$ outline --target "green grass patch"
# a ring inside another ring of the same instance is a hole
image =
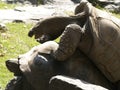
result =
[[[99,5],[95,7],[97,7],[97,8],[107,12],[110,13],[112,13],[115,17],[120,18],[120,13],[112,12],[111,12],[108,10],[102,7],[100,7]]]
[[[113,14],[115,17],[120,18],[120,14],[117,14],[113,13]]]
[[[14,4],[8,4],[4,2],[0,1],[0,9],[13,9],[17,6]]]
[[[5,33],[0,33],[0,87],[2,87],[2,90],[4,88],[7,83],[13,76],[13,74],[9,72],[6,68],[5,63],[5,61],[11,58],[17,58],[18,56],[19,55],[24,53],[30,50],[33,46],[38,45],[38,44],[34,39],[27,36],[27,34],[30,29],[33,25],[31,24],[15,23],[8,23],[7,26],[9,30],[10,31],[8,31]]]

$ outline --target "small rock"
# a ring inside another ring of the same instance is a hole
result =
[[[8,30],[5,24],[1,23],[0,24],[0,32],[3,33],[1,32],[6,32]]]
[[[118,13],[120,12],[120,6],[114,5],[115,4],[110,4],[106,6],[105,5],[105,9],[109,9],[107,10]]]
[[[4,39],[6,39],[10,37],[11,37],[11,35],[7,33],[1,33],[1,37]]]
[[[21,20],[15,19],[17,20],[13,20],[13,23],[26,23],[22,20]]]

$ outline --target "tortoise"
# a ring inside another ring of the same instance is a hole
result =
[[[18,59],[14,60],[8,60],[6,61],[6,65],[9,71],[13,72],[15,76],[15,78],[10,81],[6,86],[6,89],[4,90],[55,90],[51,88],[49,88],[50,86],[50,81],[53,76],[59,75],[66,76],[72,79],[75,78],[73,81],[77,79],[80,80],[87,82],[88,83],[83,83],[85,84],[89,83],[93,84],[98,85],[102,87],[106,88],[110,90],[115,90],[116,87],[110,82],[106,79],[106,78],[96,67],[83,53],[78,50],[70,57],[68,58],[70,59],[62,62],[55,60],[54,59],[51,55],[50,53],[55,51],[58,47],[58,45],[56,42],[52,41],[48,41],[40,45],[33,47],[31,50],[24,54],[19,57]],[[74,89],[70,89],[72,90],[76,90],[74,85]],[[105,89],[98,89],[101,90],[107,90]],[[58,87],[61,89],[62,90],[62,87]],[[88,84],[88,85],[89,86],[91,84]],[[68,83],[70,83],[69,81]],[[66,88],[65,90],[67,90]],[[79,90],[78,88],[77,90]]]
[[[120,58],[119,60],[120,54],[120,20],[109,13],[106,12],[98,9],[93,6],[89,2],[85,0],[81,0],[80,4],[76,7],[74,16],[70,16],[69,18],[76,18],[76,21],[73,22],[67,19],[65,19],[69,17],[64,17],[64,19],[57,18],[57,21],[56,18],[57,17],[50,18],[44,19],[46,20],[41,21],[30,30],[28,35],[32,34],[31,36],[35,35],[35,37],[38,36],[36,39],[40,39],[37,41],[41,42],[42,40],[42,43],[51,40],[53,40],[53,38],[45,38],[54,36],[54,39],[58,38],[58,36],[61,36],[59,44],[59,48],[53,53],[52,54],[55,59],[59,61],[63,61],[68,60],[69,57],[78,49],[82,52],[97,66],[110,82],[115,83],[116,83],[120,82]],[[52,22],[51,24],[52,19],[53,21],[55,18],[56,22],[58,23]],[[63,24],[66,22],[68,22],[67,24]],[[47,21],[48,23],[43,23]],[[49,27],[49,24],[50,23],[51,23]],[[42,22],[42,26],[41,24]],[[55,25],[55,29],[54,27]],[[60,29],[59,27],[60,25]],[[44,29],[45,27],[45,31]],[[44,36],[44,40],[43,38]]]

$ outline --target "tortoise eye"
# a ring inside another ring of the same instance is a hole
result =
[[[47,59],[43,56],[38,54],[34,59],[35,66],[36,65],[41,65],[47,63]]]

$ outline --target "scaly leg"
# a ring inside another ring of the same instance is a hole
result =
[[[71,24],[67,26],[66,27],[62,35],[60,40],[58,49],[52,54],[54,58],[58,60],[59,61],[64,61],[65,60],[72,55],[78,46],[79,43],[82,35],[84,32],[80,26],[76,24]]]

